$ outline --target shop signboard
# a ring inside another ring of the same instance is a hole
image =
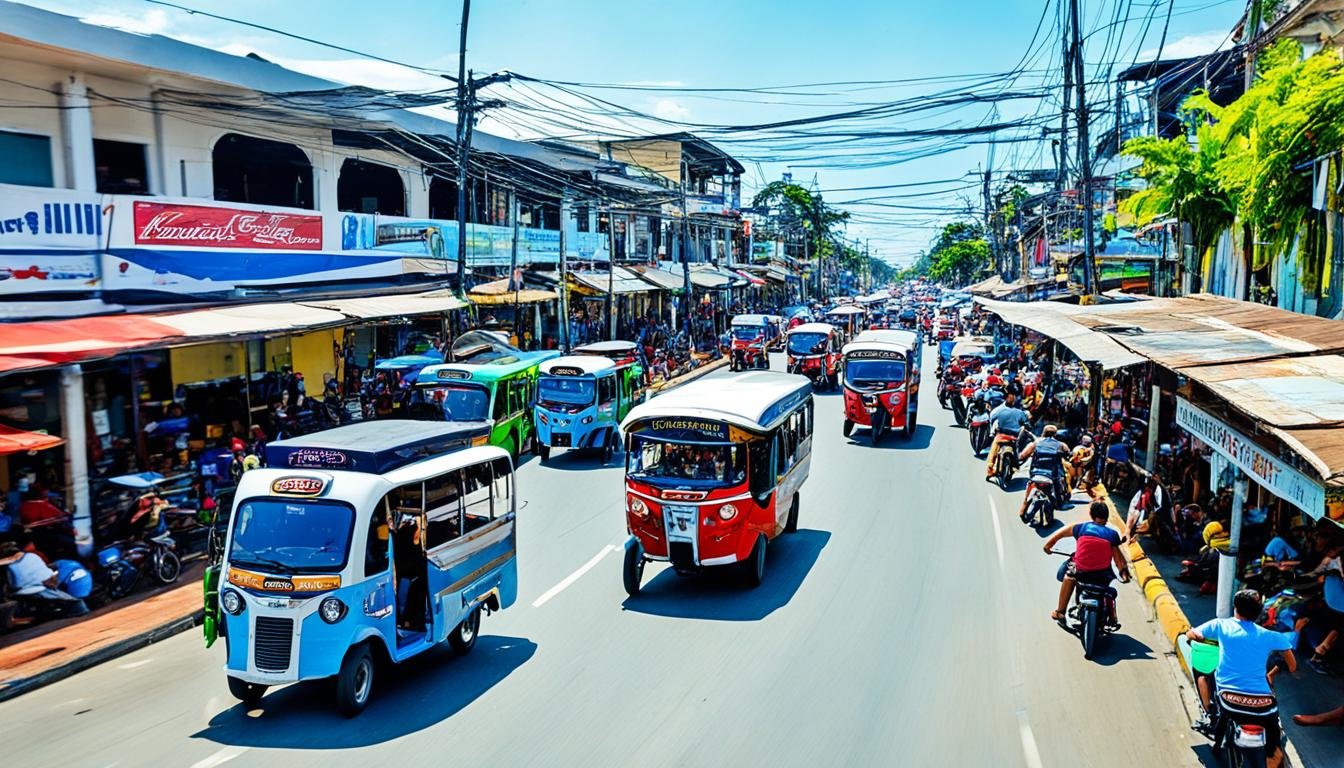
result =
[[[428,229],[438,229],[443,241],[445,258],[455,261],[458,250],[458,224],[454,221],[349,214],[342,225],[342,249],[375,247],[369,240],[378,243],[401,239],[400,233]],[[514,231],[513,227],[481,224],[467,224],[467,266],[506,266],[512,264]],[[517,231],[518,243],[518,263],[522,265],[558,264],[560,230],[520,227]],[[604,260],[607,252],[607,238],[603,234],[571,231],[566,235],[566,250],[570,259],[588,261],[600,255]]]
[[[28,294],[89,291],[96,290],[99,275],[97,249],[101,246],[105,224],[99,197],[95,194],[67,190],[0,185],[0,295],[9,298]]]
[[[141,245],[274,250],[322,250],[322,216],[286,212],[142,201],[138,200],[133,203],[134,242]]]
[[[1177,397],[1176,423],[1249,476],[1255,482],[1291,503],[1317,520],[1325,514],[1325,489],[1322,483],[1291,467],[1259,446],[1247,436],[1191,403],[1183,397]]]

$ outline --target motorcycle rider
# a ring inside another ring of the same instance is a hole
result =
[[[992,480],[994,473],[995,462],[999,451],[1005,448],[1016,452],[1016,443],[1022,430],[1029,422],[1028,414],[1016,406],[1016,395],[1005,394],[1002,404],[991,411],[989,429],[994,435],[986,464],[986,480]]]
[[[1273,653],[1281,653],[1284,665],[1290,673],[1296,672],[1297,665],[1293,650],[1293,636],[1289,633],[1273,631],[1255,624],[1263,609],[1263,600],[1258,592],[1245,588],[1236,593],[1233,601],[1234,617],[1210,620],[1186,633],[1190,642],[1214,641],[1220,645],[1220,659],[1214,674],[1216,692],[1230,691],[1251,696],[1274,696],[1266,670],[1268,660]],[[1282,763],[1279,721],[1276,704],[1258,715],[1237,715],[1238,723],[1261,725],[1265,730],[1266,768],[1278,768]],[[1206,713],[1210,711],[1213,694],[1206,676],[1198,676],[1197,683],[1200,697]],[[1205,718],[1200,724],[1206,731],[1209,724]]]
[[[1071,492],[1066,493],[1061,488],[1064,458],[1069,455],[1069,447],[1057,438],[1057,425],[1047,424],[1043,429],[1042,437],[1027,445],[1019,455],[1019,463],[1026,461],[1029,456],[1032,460],[1030,475],[1044,474],[1052,477],[1061,505],[1071,496]],[[1020,518],[1027,523],[1026,511],[1028,494],[1024,494],[1020,510]]]
[[[1075,553],[1067,562],[1061,585],[1057,606],[1051,615],[1052,620],[1063,623],[1068,603],[1077,582],[1107,587],[1113,578],[1112,563],[1119,572],[1121,581],[1129,582],[1130,574],[1120,546],[1122,542],[1120,534],[1108,525],[1109,509],[1104,501],[1093,501],[1089,508],[1090,520],[1057,530],[1044,544],[1044,551],[1049,554],[1057,542],[1068,535],[1076,539]],[[1113,630],[1120,626],[1113,615],[1106,618]]]

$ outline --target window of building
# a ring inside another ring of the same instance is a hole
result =
[[[97,139],[93,140],[97,189],[99,193],[118,194],[149,194],[147,174],[146,146],[142,144],[110,140]]]
[[[436,176],[431,181],[428,194],[429,198],[429,215],[430,219],[457,220],[457,192],[458,186],[455,181]]]
[[[575,208],[576,231],[581,232],[589,232],[589,222],[590,208],[585,205],[580,205]]]
[[[342,164],[337,184],[338,210],[361,213],[374,213],[391,216],[404,216],[406,210],[405,189],[400,172],[393,167],[347,158]]]
[[[0,173],[0,183],[46,187],[54,186],[50,140],[49,137],[31,134],[4,131],[0,131]]]
[[[219,138],[212,151],[214,200],[313,209],[314,203],[312,166],[304,152],[293,144],[231,133]]]

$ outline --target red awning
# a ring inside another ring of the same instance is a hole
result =
[[[765,281],[761,278],[750,273],[740,270],[734,270],[734,272],[750,282],[754,286],[764,285]]]
[[[0,424],[0,455],[44,450],[58,446],[66,442],[62,438],[43,433],[20,430]]]
[[[185,336],[181,330],[144,316],[130,315],[118,315],[59,320],[0,324],[0,372],[60,365],[106,356],[128,349],[146,346],[168,339]]]

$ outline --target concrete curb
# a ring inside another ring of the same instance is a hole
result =
[[[1147,556],[1136,538],[1127,543],[1124,548],[1130,562],[1132,575],[1152,609],[1163,635],[1169,643],[1187,677],[1194,680],[1177,645],[1178,638],[1190,629],[1191,625],[1175,597],[1170,591],[1156,566]],[[1106,503],[1110,511],[1112,521],[1123,532],[1126,520],[1119,512],[1104,485],[1098,484],[1095,488],[1098,498]]]
[[[196,611],[191,615],[178,618],[138,634],[113,643],[29,677],[19,679],[0,685],[0,703],[72,676],[87,669],[193,628],[203,619],[203,611]]]

